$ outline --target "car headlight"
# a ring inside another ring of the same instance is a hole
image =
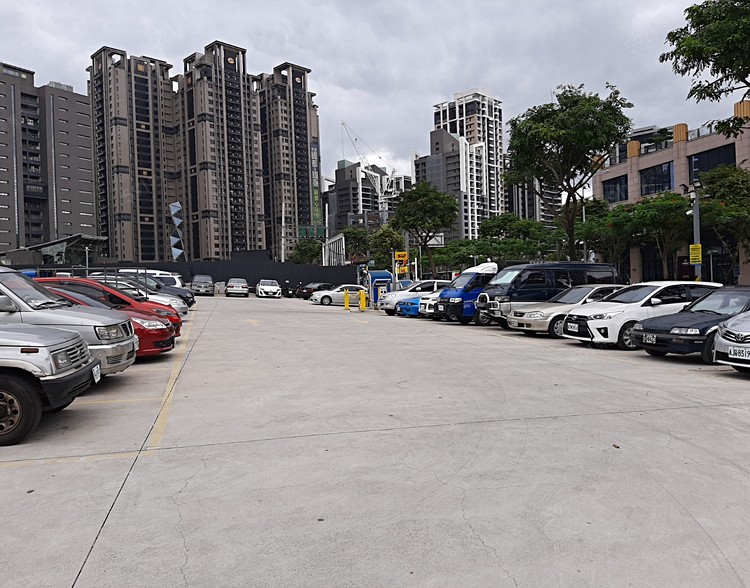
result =
[[[717,331],[719,335],[723,337],[727,331],[727,328],[725,324],[723,323],[722,323],[718,325],[718,327]]]
[[[52,360],[57,372],[65,369],[71,365],[70,357],[66,351],[62,351],[52,355]]]
[[[614,312],[595,314],[590,317],[593,320],[609,320],[616,316],[620,314],[625,311],[612,311]]]
[[[165,309],[154,308],[149,310],[161,316],[168,317],[169,317],[173,316],[173,312],[170,311]]]
[[[642,323],[638,322],[640,323],[636,323],[633,327],[633,330],[640,331],[644,330],[643,327]]]
[[[508,296],[496,296],[495,299],[496,302],[504,303],[505,302],[510,302],[510,297]]]
[[[530,312],[525,315],[525,318],[532,319],[541,319],[545,317],[544,313],[540,311],[533,311],[535,312]]]
[[[670,334],[683,335],[699,335],[701,330],[694,328],[689,328],[675,327],[670,330]]]
[[[385,301],[394,298],[395,294],[390,293],[392,294],[385,294],[381,299]]]
[[[121,337],[121,331],[118,325],[111,325],[113,326],[96,327],[95,331],[99,339],[106,340],[115,339]]]
[[[153,330],[158,329],[168,329],[162,322],[154,320],[143,319],[139,318],[131,318],[132,321],[138,324],[147,329]]]
[[[168,300],[169,305],[174,307],[175,306],[183,306],[186,304],[180,299],[176,298],[172,298]]]
[[[451,303],[461,303],[462,301],[462,299],[458,297],[453,297],[449,299],[450,304]]]

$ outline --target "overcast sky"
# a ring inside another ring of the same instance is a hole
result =
[[[434,104],[451,99],[456,92],[480,87],[503,102],[505,122],[534,105],[549,102],[552,91],[560,84],[585,84],[586,90],[604,93],[606,81],[616,85],[635,106],[630,112],[636,126],[688,123],[690,129],[731,114],[731,102],[699,105],[685,99],[690,81],[673,75],[670,65],[657,62],[668,31],[684,24],[683,11],[694,0],[374,0],[219,0],[85,1],[37,0],[33,2],[5,2],[0,20],[0,61],[36,71],[37,86],[52,80],[72,84],[77,92],[85,93],[90,55],[104,44],[130,53],[163,59],[173,64],[175,74],[182,71],[182,59],[217,39],[246,48],[251,73],[270,72],[275,65],[288,61],[311,68],[310,86],[319,107],[324,175],[331,176],[339,158],[357,159],[348,138],[342,143],[341,121],[345,121],[381,158],[371,156],[371,162],[395,167],[402,174],[411,174],[411,156],[428,154]]]

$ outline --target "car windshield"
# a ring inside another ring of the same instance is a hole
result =
[[[515,278],[520,274],[521,270],[519,269],[506,269],[501,271],[487,284],[490,286],[506,285],[510,285]]]
[[[750,301],[750,292],[727,291],[715,290],[686,307],[684,310],[697,313],[728,315],[734,315],[743,311]]]
[[[261,280],[259,283],[260,286],[278,286],[278,282],[274,280]]]
[[[36,309],[48,307],[65,306],[69,305],[68,301],[63,302],[56,296],[44,287],[34,282],[24,274],[13,272],[7,273],[0,273],[0,285],[1,285],[23,300],[32,308]]]
[[[576,304],[580,302],[592,292],[593,288],[589,287],[572,287],[558,294],[549,300],[548,302],[566,304]]]
[[[472,281],[476,274],[471,273],[469,274],[462,274],[453,280],[450,287],[456,289],[461,289],[468,285]]]
[[[106,303],[102,300],[98,300],[77,292],[72,292],[68,290],[56,288],[52,291],[86,306],[98,308],[111,309],[115,307],[115,305]]]
[[[316,288],[320,286],[320,283],[310,283],[306,285],[305,288]]]
[[[635,285],[626,287],[606,297],[601,301],[605,302],[609,302],[629,304],[643,301],[646,298],[658,288],[658,286],[650,285]]]
[[[211,277],[209,276],[201,275],[197,275],[193,278],[193,282],[196,283],[200,282],[203,283],[211,283],[212,281]]]

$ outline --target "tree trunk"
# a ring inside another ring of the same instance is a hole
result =
[[[426,250],[429,262],[432,275],[432,279],[436,279],[436,268],[433,256],[432,248],[431,248],[425,243],[421,246]]]

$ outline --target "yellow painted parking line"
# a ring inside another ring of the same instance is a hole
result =
[[[127,452],[98,454],[70,457],[48,458],[33,459],[4,462],[0,462],[0,469],[16,468],[41,465],[61,464],[70,463],[87,463],[110,460],[131,459],[135,459],[140,453],[136,451],[131,451]]]
[[[242,321],[245,324],[253,325],[257,325],[260,324],[261,321],[253,319],[249,319]]]
[[[163,401],[163,397],[144,397],[140,398],[111,399],[101,400],[78,400],[75,402],[75,406],[90,405],[107,404],[130,403],[152,401]]]
[[[181,346],[176,357],[165,392],[163,399],[163,404],[156,422],[150,435],[146,443],[146,449],[153,449],[159,447],[165,432],[172,404],[174,388],[176,387],[176,381],[184,364],[187,344]],[[183,336],[186,344],[189,338],[193,323],[191,322]]]

